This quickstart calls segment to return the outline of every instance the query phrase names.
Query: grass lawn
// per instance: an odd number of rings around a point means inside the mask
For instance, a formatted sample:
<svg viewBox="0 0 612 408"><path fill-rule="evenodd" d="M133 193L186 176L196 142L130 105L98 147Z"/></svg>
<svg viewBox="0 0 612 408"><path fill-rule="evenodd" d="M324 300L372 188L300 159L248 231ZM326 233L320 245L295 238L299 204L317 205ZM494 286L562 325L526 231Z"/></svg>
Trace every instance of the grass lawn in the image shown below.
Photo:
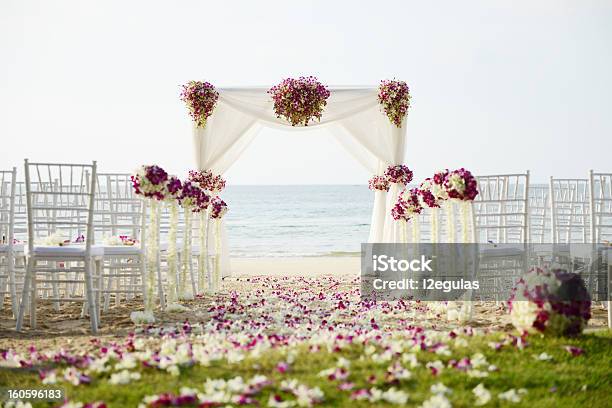
<svg viewBox="0 0 612 408"><path fill-rule="evenodd" d="M224 360L213 361L207 366L196 364L181 366L178 377L156 367L144 367L140 364L129 371L141 373L141 378L124 385L113 385L108 381L114 370L114 361L108 362L109 372L90 373L91 383L74 386L62 380L54 385L42 385L38 370L48 370L49 366L34 366L27 368L0 368L0 383L3 387L26 388L63 387L70 401L90 402L103 401L110 407L137 407L147 395L180 392L181 387L191 387L203 392L206 379L231 379L238 376L248 380L258 375L265 375L270 382L252 397L262 406L267 406L271 395L279 395L288 407L296 400L296 396L281 390L281 381L294 379L310 388L318 387L325 397L315 405L344 407L391 406L390 402L373 396L371 389L387 390L392 387L407 392L407 406L419 406L436 394L429 387L440 382L450 389L450 393L438 391L455 407L474 407L477 399L472 391L481 382L490 393L492 398L485 406L575 407L612 407L612 331L601 331L587 334L575 339L542 337L538 335L528 336L525 348L508 343L509 334L500 332L483 335L450 337L441 347L418 351L407 349L385 353L381 345L352 344L335 351L322 346L318 351L307 343L270 349L256 357L249 355L241 361L231 364ZM321 371L338 366L339 357L349 360L350 364L342 363L346 377L341 380L319 375ZM451 361L468 357L475 366L475 353L483 354L487 361L479 367L453 367ZM521 401L513 402L500 399L498 395L510 389L525 389L526 393L517 393ZM390 376L387 369L397 361L409 374ZM426 364L438 360L445 366L436 375ZM566 346L580 347L584 352L576 357L566 350ZM369 389L364 399L355 399L359 389ZM57 402L38 402L32 406L58 406ZM353 384L351 389L339 390L340 383ZM490 343L507 342L497 351ZM66 364L53 365L59 373ZM237 406L237 403L223 403L215 406ZM188 336L189 342L196 343L195 336ZM408 354L417 356L415 362Z"/></svg>

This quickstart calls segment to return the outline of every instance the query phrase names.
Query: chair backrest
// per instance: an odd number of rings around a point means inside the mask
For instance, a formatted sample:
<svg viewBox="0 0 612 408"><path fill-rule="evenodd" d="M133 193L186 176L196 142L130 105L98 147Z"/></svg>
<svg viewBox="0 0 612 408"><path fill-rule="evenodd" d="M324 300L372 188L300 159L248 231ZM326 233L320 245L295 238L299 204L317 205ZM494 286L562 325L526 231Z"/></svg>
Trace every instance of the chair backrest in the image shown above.
<svg viewBox="0 0 612 408"><path fill-rule="evenodd" d="M568 244L571 243L586 243L590 242L591 227L590 216L590 198L589 183L588 179L563 179L550 177L550 204L552 243Z"/></svg>
<svg viewBox="0 0 612 408"><path fill-rule="evenodd" d="M16 177L16 167L9 171L0 171L0 245L7 245L12 249L14 236L14 225L15 203Z"/></svg>
<svg viewBox="0 0 612 408"><path fill-rule="evenodd" d="M612 173L596 173L590 170L590 187L591 202L590 206L591 212L591 222L592 226L591 239L593 243L597 243L612 242Z"/></svg>
<svg viewBox="0 0 612 408"><path fill-rule="evenodd" d="M21 241L27 241L28 232L27 227L27 209L26 188L24 180L16 181L15 190L15 201L14 224L14 232L15 238Z"/></svg>
<svg viewBox="0 0 612 408"><path fill-rule="evenodd" d="M476 230L476 238L478 242L507 243L527 244L529 238L528 229L529 201L529 171L523 174L510 174L477 176L479 193L474 202L474 222Z"/></svg>
<svg viewBox="0 0 612 408"><path fill-rule="evenodd" d="M96 161L90 164L32 163L25 159L25 177L28 223L28 245L31 251L36 241L55 233L61 234L64 238L73 241L80 236L84 236L87 249L91 246L93 238L93 212L96 183L92 183L96 176Z"/></svg>
<svg viewBox="0 0 612 408"><path fill-rule="evenodd" d="M141 234L143 211L143 200L134 194L130 174L116 173L98 173L96 178L97 182L95 200L94 221L94 235L96 242L101 242L106 236L114 236L125 235L135 239L141 240Z"/></svg>
<svg viewBox="0 0 612 408"><path fill-rule="evenodd" d="M549 243L551 238L550 231L550 221L549 186L546 185L533 184L529 186L529 231L530 237L529 241L532 243Z"/></svg>

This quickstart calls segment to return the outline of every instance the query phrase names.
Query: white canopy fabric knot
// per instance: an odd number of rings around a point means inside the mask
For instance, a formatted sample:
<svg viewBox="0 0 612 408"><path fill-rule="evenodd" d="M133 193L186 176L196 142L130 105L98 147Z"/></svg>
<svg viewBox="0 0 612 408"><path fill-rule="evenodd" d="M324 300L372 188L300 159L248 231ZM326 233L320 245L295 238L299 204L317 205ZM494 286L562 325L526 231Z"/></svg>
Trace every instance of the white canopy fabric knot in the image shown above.
<svg viewBox="0 0 612 408"><path fill-rule="evenodd" d="M402 163L404 158L406 133L405 118L400 128L392 124L381 109L377 99L378 87L329 87L331 94L325 107L320 121L314 121L307 126L293 126L283 118L277 118L274 112L272 98L268 93L269 87L255 87L251 88L219 88L219 99L215 108L204 128L193 127L193 138L196 165L199 170L211 170L215 173L224 174L248 146L263 127L271 127L301 131L317 127L323 127L357 160L371 173L382 175L387 166ZM401 187L393 183L389 192L377 191L374 195L374 205L368 242L399 242L399 228L390 215L390 211L397 200ZM223 277L230 275L229 256L225 226L222 226L222 242L221 265Z"/></svg>

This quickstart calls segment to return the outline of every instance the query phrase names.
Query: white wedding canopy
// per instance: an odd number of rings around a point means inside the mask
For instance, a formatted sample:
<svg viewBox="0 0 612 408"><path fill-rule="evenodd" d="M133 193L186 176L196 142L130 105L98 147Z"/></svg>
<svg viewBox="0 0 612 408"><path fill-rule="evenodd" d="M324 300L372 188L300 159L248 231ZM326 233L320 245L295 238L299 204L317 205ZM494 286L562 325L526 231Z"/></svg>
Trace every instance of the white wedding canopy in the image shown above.
<svg viewBox="0 0 612 408"><path fill-rule="evenodd" d="M283 118L277 118L274 112L271 95L267 92L270 87L255 87L251 88L218 88L219 100L204 128L194 126L193 137L196 164L199 170L211 170L217 174L223 174L237 159L262 128L267 126L295 130L307 130L317 127L323 127L345 147L347 151L373 174L382 174L388 165L402 164L404 157L406 132L405 119L399 128L390 121L380 107L377 97L378 89L365 87L330 87L330 95L320 121L315 120L307 126L293 126ZM389 192L376 191L370 232L368 242L399 242L399 229L389 213L402 187L393 183ZM229 254L225 230L223 227L221 263L223 277L229 275Z"/></svg>

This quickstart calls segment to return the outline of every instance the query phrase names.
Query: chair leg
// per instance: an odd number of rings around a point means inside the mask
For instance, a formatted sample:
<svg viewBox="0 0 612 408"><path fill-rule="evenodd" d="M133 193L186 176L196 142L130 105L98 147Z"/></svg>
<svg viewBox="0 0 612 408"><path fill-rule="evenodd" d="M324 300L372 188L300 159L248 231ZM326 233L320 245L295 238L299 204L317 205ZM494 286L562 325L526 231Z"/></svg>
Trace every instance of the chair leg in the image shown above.
<svg viewBox="0 0 612 408"><path fill-rule="evenodd" d="M21 331L22 327L25 310L27 306L30 294L30 289L33 271L33 265L34 261L32 258L28 258L26 266L26 270L20 305L17 317L16 326L16 331Z"/></svg>
<svg viewBox="0 0 612 408"><path fill-rule="evenodd" d="M113 280L112 276L113 270L114 270L112 266L113 264L113 260L109 261L108 275L107 279L108 279L106 286L106 291L104 294L104 301L103 310L104 312L108 312L110 301L110 294L111 284ZM101 272L99 282L99 286L100 288L104 287L104 282L102 277L102 273Z"/></svg>
<svg viewBox="0 0 612 408"><path fill-rule="evenodd" d="M9 290L11 298L11 302L13 317L16 318L18 313L18 304L16 290L15 264L15 261L13 257L12 261L10 258L9 260L11 263L8 268L9 276L8 275L9 283Z"/></svg>
<svg viewBox="0 0 612 408"><path fill-rule="evenodd" d="M57 299L59 298L58 279L58 273L61 273L59 272L53 272L51 273L52 283L52 289L53 297ZM60 304L59 300L53 302L53 308L56 312L60 310ZM54 261L53 266L55 269L59 269L59 263Z"/></svg>
<svg viewBox="0 0 612 408"><path fill-rule="evenodd" d="M85 280L87 296L88 309L90 316L92 334L96 334L98 329L97 317L95 297L93 292L92 265L92 258L85 259Z"/></svg>

